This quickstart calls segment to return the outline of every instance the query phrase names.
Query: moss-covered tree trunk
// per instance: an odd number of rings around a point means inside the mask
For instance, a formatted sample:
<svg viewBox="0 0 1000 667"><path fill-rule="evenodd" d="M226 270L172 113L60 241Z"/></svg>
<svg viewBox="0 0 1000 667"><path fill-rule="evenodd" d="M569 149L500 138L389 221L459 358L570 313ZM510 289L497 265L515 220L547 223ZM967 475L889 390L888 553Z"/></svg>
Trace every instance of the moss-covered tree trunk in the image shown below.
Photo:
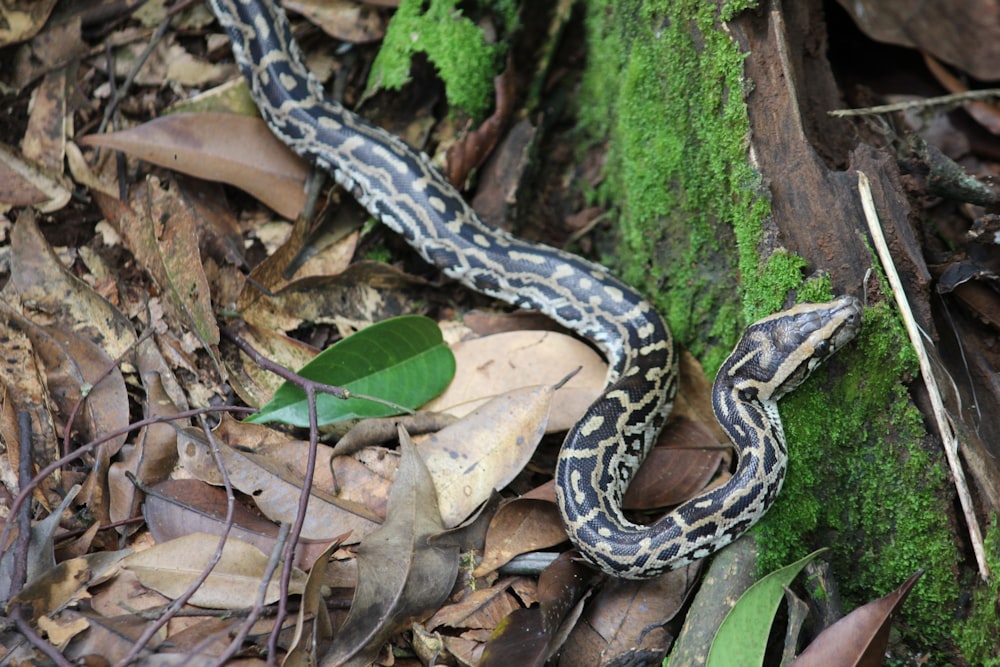
<svg viewBox="0 0 1000 667"><path fill-rule="evenodd" d="M927 571L904 608L904 624L913 647L939 655L960 653L973 663L983 662L996 651L995 589L979 588L971 611L960 606L960 595L975 578L975 562L967 557L966 527L954 512L954 493L940 443L913 401L921 395L916 363L869 240L857 188L859 170L870 178L878 212L921 327L935 331L929 301L930 277L910 220L916 213L904 189L895 158L883 140L852 121L830 119L827 110L845 107L825 56L826 30L819 0L745 8L746 2L704 3L697 0L589 0L588 9L589 61L580 105L583 122L593 135L609 137L611 147L603 195L621 212L620 271L655 299L681 342L700 358L711 376L745 323L790 302L850 292L867 303L865 329L855 344L786 401L782 407L792 460L783 494L753 536L760 547L759 567L766 571L824 545L832 548L827 557L848 600L854 605L892 591L918 568ZM980 476L985 499L998 497L988 475ZM965 452L968 459L984 458L976 449Z"/></svg>

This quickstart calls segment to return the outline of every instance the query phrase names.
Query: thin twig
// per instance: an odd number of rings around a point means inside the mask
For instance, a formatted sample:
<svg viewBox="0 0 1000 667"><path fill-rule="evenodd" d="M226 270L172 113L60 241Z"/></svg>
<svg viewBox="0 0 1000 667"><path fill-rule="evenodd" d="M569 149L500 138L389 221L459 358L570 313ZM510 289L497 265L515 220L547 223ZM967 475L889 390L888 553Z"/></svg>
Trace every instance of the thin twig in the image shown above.
<svg viewBox="0 0 1000 667"><path fill-rule="evenodd" d="M990 573L986 560L982 535L975 515L972 500L958 454L958 440L944 407L943 402L920 331L911 310L883 234L872 197L868 178L864 173L858 171L858 186L862 204L875 247L888 279L898 308L912 345L917 353L921 372L930 400L934 419L941 439L969 532L970 539L979 569L980 576L986 581Z"/></svg>
<svg viewBox="0 0 1000 667"><path fill-rule="evenodd" d="M890 104L854 109L843 109L831 110L826 113L833 117L847 117L873 115L889 113L919 108L927 108L939 106L949 106L956 105L969 101L987 98L1000 97L1000 89L994 88L969 91L916 100L912 100Z"/></svg>

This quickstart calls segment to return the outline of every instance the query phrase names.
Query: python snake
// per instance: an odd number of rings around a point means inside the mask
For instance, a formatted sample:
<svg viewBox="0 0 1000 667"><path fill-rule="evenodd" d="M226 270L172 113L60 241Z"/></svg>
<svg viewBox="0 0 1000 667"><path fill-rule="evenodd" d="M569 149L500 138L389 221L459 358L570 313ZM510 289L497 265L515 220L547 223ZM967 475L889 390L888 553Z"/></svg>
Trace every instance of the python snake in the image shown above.
<svg viewBox="0 0 1000 667"><path fill-rule="evenodd" d="M599 265L560 250L522 240L486 226L462 197L432 165L427 156L327 99L306 66L283 12L265 0L209 0L232 43L234 57L248 81L254 99L271 130L294 151L328 172L374 216L407 240L423 258L454 279L478 291L523 308L536 309L594 343L610 361L606 388L567 436L559 455L555 473L558 505L569 536L586 559L612 575L632 579L649 578L711 554L742 534L764 514L781 488L788 456L775 401L800 383L812 369L855 335L861 323L861 308L853 297L842 297L828 304L802 304L751 325L719 372L712 393L716 416L736 446L739 459L734 475L724 484L688 501L648 526L629 521L620 509L624 491L655 440L670 411L678 382L677 353L669 330L650 303Z"/></svg>

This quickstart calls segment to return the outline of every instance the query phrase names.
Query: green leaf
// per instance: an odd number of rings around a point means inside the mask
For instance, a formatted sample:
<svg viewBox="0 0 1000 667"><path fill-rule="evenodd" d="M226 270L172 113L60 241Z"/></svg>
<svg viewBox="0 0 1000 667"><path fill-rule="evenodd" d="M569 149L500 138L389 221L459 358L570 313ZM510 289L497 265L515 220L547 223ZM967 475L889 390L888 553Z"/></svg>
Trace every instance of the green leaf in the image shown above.
<svg viewBox="0 0 1000 667"><path fill-rule="evenodd" d="M820 549L793 563L769 574L749 588L740 598L719 627L709 651L706 667L760 667L763 663L766 646L771 626L780 602L784 595L784 590L807 563L826 549Z"/></svg>
<svg viewBox="0 0 1000 667"><path fill-rule="evenodd" d="M451 351L443 341L439 327L434 321L422 316L403 316L372 325L342 340L325 350L297 372L301 375L312 380L349 389L353 397L345 400L326 394L316 395L318 423L322 425L351 419L390 416L418 407L440 393L450 383L455 371L455 360ZM275 393L271 401L246 421L261 423L278 421L297 426L308 426L308 409L305 393L298 387L286 381ZM374 397L391 405L374 401L358 395Z"/></svg>

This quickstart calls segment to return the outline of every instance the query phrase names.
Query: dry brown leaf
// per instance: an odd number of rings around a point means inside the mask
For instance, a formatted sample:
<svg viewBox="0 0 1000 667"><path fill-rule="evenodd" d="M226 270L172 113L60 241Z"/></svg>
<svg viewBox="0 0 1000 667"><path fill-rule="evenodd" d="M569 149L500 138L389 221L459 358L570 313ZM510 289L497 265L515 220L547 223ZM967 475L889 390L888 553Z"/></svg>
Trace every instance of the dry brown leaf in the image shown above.
<svg viewBox="0 0 1000 667"><path fill-rule="evenodd" d="M23 157L13 149L0 143L0 205L7 207L17 207L32 206L41 212L53 212L61 209L69 203L71 196L71 189L58 174L48 173L38 165Z"/></svg>
<svg viewBox="0 0 1000 667"><path fill-rule="evenodd" d="M481 667L494 667L502 665L535 666L541 667L560 646L564 637L561 629L567 618L572 616L575 607L578 612L583 597L599 574L592 568L582 563L574 552L565 552L543 571L538 580L538 605L512 612L496 629L482 653Z"/></svg>
<svg viewBox="0 0 1000 667"><path fill-rule="evenodd" d="M120 460L110 465L108 477L110 515L112 521L121 522L138 514L141 495L127 474L131 475L149 487L166 479L177 463L177 436L173 423L165 421L144 427L137 436L135 443L123 447L120 453ZM146 401L146 418L158 417L169 418L181 410L167 394L163 385L163 376L158 373L141 373Z"/></svg>
<svg viewBox="0 0 1000 667"><path fill-rule="evenodd" d="M882 598L869 603L855 610L822 632L792 663L792 667L819 667L830 665L849 667L880 667L883 663L893 618L922 574L921 570L914 574L896 590Z"/></svg>
<svg viewBox="0 0 1000 667"><path fill-rule="evenodd" d="M11 232L11 280L22 302L31 309L42 312L52 319L54 325L84 333L102 348L110 358L116 359L125 355L137 339L129 320L89 286L64 268L39 230L33 212L26 210L21 213Z"/></svg>
<svg viewBox="0 0 1000 667"><path fill-rule="evenodd" d="M143 513L147 526L156 542L161 543L195 532L199 532L220 536L225 528L225 518L227 511L227 498L224 490L197 480L178 479L164 481L154 487L155 493L151 493L146 497L143 507ZM277 525L253 512L237 499L234 506L233 522L228 535L254 546L269 554L277 542L278 530ZM309 570L317 559L329 547L329 541L315 541L302 538L296 546L293 564L303 570Z"/></svg>
<svg viewBox="0 0 1000 667"><path fill-rule="evenodd" d="M231 114L198 113L194 114L175 114L159 118L129 130L105 135L92 135L82 138L80 143L89 146L102 146L122 151L151 163L209 180L225 182L244 190L286 218L293 219L301 213L305 200L304 183L307 172L306 164L271 133L261 119Z"/></svg>
<svg viewBox="0 0 1000 667"><path fill-rule="evenodd" d="M37 164L48 174L62 174L65 154L66 138L66 124L72 120L67 118L67 82L66 69L61 67L45 74L39 86L35 89L27 128L21 144L21 149L25 158Z"/></svg>
<svg viewBox="0 0 1000 667"><path fill-rule="evenodd" d="M598 397L605 384L607 365L593 349L572 337L554 332L516 331L460 342L452 347L456 360L456 375L445 392L423 407L427 410L464 416L492 397L523 387L542 385L554 386L574 372L578 371L568 382L555 392L547 432L565 431L577 422L591 403Z"/></svg>
<svg viewBox="0 0 1000 667"><path fill-rule="evenodd" d="M311 667L316 664L317 656L323 653L333 637L333 629L329 613L322 596L325 570L322 566L313 569L309 574L305 585L296 620L294 635L290 643L290 647L282 662L282 667ZM326 563L342 542L338 540L331 543L318 557L318 561L321 565ZM312 631L307 634L306 623L312 621Z"/></svg>
<svg viewBox="0 0 1000 667"><path fill-rule="evenodd" d="M136 574L142 584L172 599L184 594L208 566L219 547L219 537L202 533L193 533L131 555L124 560L123 566ZM270 557L254 546L235 539L228 539L222 547L222 556L204 582L187 602L193 605L207 608L226 609L239 609L253 606ZM265 604L275 603L280 593L280 568L273 573L265 594ZM294 567L288 589L291 594L300 594L305 586L306 574Z"/></svg>
<svg viewBox="0 0 1000 667"><path fill-rule="evenodd" d="M275 522L293 523L296 517L302 481L282 462L248 452L240 452L223 443L219 443L219 453L233 487L250 496L265 515ZM377 529L379 517L361 505L343 500L319 489L313 488L307 514L301 532L302 537L317 539L330 539L347 532L351 533L350 541L354 542ZM189 473L207 483L219 485L222 479L207 442L202 434L193 429L186 429L178 439L178 447L181 463Z"/></svg>
<svg viewBox="0 0 1000 667"><path fill-rule="evenodd" d="M154 279L175 319L187 324L209 352L219 342L219 332L212 307L208 283L201 263L196 222L189 203L178 196L177 187L164 187L157 178L149 176L145 183L136 188L131 202L127 204L98 193L93 193L104 214L119 230L139 264Z"/></svg>
<svg viewBox="0 0 1000 667"><path fill-rule="evenodd" d="M623 499L623 508L645 510L680 504L702 490L718 471L724 450L714 439L712 432L700 424L684 418L671 419L659 438L658 445L654 447L630 484Z"/></svg>
<svg viewBox="0 0 1000 667"><path fill-rule="evenodd" d="M445 530L436 505L434 484L421 458L405 431L401 429L399 434L402 459L390 497L386 521L381 528L363 540L357 551L358 583L348 616L338 633L331 649L320 662L321 667L348 666L361 667L367 665L377 656L385 642L398 631L438 609L450 593L458 571L459 549L431 539Z"/></svg>
<svg viewBox="0 0 1000 667"><path fill-rule="evenodd" d="M491 519L483 551L483 559L474 572L474 576L481 577L497 569L518 555L554 546L568 539L555 502L554 479L545 484L503 505Z"/></svg>
<svg viewBox="0 0 1000 667"><path fill-rule="evenodd" d="M435 485L442 520L447 528L455 527L469 516L496 491L505 487L523 468L531 458L545 431L553 394L553 389L549 386L518 389L492 399L456 423L420 440L419 449Z"/></svg>
<svg viewBox="0 0 1000 667"><path fill-rule="evenodd" d="M0 29L0 47L6 46L30 39L45 25L50 13L56 4L56 0L22 0L18 2L4 3L4 20Z"/></svg>
<svg viewBox="0 0 1000 667"><path fill-rule="evenodd" d="M487 588L470 591L459 601L441 608L423 624L425 628L432 630L442 627L447 627L460 630L471 628L486 629L491 631L510 613L521 606L515 597L509 593L514 578L506 578Z"/></svg>
<svg viewBox="0 0 1000 667"><path fill-rule="evenodd" d="M566 664L659 664L674 639L663 626L676 615L686 600L689 588L697 581L696 576L700 565L670 571L649 581L612 580L606 583L592 600L562 649L561 660Z"/></svg>
<svg viewBox="0 0 1000 667"><path fill-rule="evenodd" d="M352 0L286 0L282 5L287 9L303 15L329 35L337 39L354 43L366 43L382 39L385 33L386 23L382 15L372 9Z"/></svg>
<svg viewBox="0 0 1000 667"><path fill-rule="evenodd" d="M7 444L6 451L10 471L18 471L22 453L17 445L23 436L29 437L31 442L31 456L34 462L45 464L59 458L58 436L50 407L50 399L42 367L37 363L30 339L20 324L27 322L0 300L0 393L4 412L3 427L0 433ZM49 510L58 505L61 499L61 474L58 472L42 481L41 485ZM30 414L31 433L23 434L15 413Z"/></svg>
<svg viewBox="0 0 1000 667"><path fill-rule="evenodd" d="M107 580L115 574L123 558L132 553L130 549L112 552L98 552L63 562L43 572L25 585L18 595L8 601L7 610L18 603L31 605L33 612L33 620L60 609L74 601L88 597L87 589L91 586L95 586Z"/></svg>
<svg viewBox="0 0 1000 667"><path fill-rule="evenodd" d="M137 614L126 614L107 617L94 613L84 613L66 609L62 614L71 618L82 617L88 622L88 631L75 638L64 652L67 659L76 661L85 656L99 655L111 664L116 664L128 654L150 621ZM140 659L156 649L163 640L162 636L153 636L144 651L139 654ZM125 611L119 608L119 613Z"/></svg>

